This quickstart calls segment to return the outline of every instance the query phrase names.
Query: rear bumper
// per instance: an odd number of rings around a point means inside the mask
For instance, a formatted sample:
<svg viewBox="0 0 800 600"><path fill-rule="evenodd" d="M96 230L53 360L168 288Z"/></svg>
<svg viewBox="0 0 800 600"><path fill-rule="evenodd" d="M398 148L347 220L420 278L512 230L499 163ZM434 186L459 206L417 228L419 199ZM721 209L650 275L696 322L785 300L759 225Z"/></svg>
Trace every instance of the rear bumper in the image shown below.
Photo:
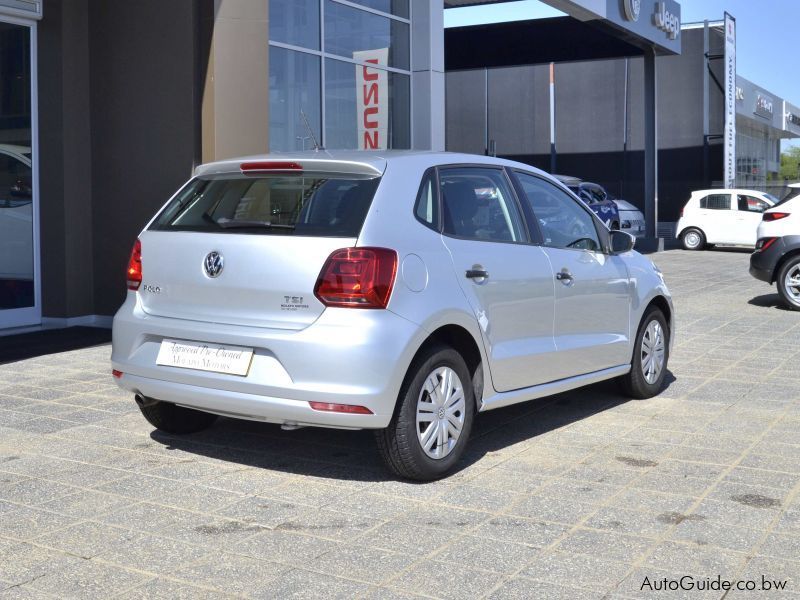
<svg viewBox="0 0 800 600"><path fill-rule="evenodd" d="M751 254L749 272L755 278L771 284L775 281L777 266L783 257L789 252L800 248L800 236L784 236L776 239L766 250L756 251Z"/></svg>
<svg viewBox="0 0 800 600"><path fill-rule="evenodd" d="M383 428L389 425L403 379L415 352L428 335L419 326L387 310L327 309L314 324L298 331L236 326L151 316L141 310L133 292L114 318L113 332L112 368L123 373L116 381L121 388L152 398L223 415L275 423L348 428ZM155 365L161 342L164 338L240 346L254 349L253 361L246 377ZM346 414L314 410L309 406L311 401L367 407L373 414Z"/></svg>

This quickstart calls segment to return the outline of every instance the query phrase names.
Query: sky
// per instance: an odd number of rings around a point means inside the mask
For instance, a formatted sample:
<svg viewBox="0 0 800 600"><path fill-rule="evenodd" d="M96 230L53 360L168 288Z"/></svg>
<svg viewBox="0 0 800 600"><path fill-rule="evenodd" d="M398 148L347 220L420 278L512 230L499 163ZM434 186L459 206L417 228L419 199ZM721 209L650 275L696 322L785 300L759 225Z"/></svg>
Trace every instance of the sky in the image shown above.
<svg viewBox="0 0 800 600"><path fill-rule="evenodd" d="M710 20L722 20L725 10L737 19L737 73L765 90L800 107L800 76L797 65L797 33L800 22L800 0L679 0L681 7L681 18L683 23ZM564 14L536 0L524 0L493 5L451 9L445 10L445 27L474 24L559 16ZM800 140L793 140L792 145L800 144Z"/></svg>

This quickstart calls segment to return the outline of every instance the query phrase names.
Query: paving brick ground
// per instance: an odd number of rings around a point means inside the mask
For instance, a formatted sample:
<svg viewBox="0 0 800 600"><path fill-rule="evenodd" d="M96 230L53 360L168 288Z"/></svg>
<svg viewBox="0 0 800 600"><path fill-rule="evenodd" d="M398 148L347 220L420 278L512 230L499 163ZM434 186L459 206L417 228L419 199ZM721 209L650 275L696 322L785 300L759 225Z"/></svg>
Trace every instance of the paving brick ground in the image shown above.
<svg viewBox="0 0 800 600"><path fill-rule="evenodd" d="M109 346L58 354L0 366L0 596L4 598L94 598L341 597L540 598L660 597L721 598L723 591L659 593L646 588L685 576L731 580L789 579L787 590L763 596L800 600L800 460L800 314L779 309L774 289L748 277L746 252L669 252L656 256L675 295L679 328L668 387L657 399L627 402L610 383L482 415L462 470L445 481L423 485L394 481L379 465L371 434L307 429L288 433L270 425L223 420L206 433L180 438L155 433L140 416L130 396L115 389L109 374Z"/></svg>

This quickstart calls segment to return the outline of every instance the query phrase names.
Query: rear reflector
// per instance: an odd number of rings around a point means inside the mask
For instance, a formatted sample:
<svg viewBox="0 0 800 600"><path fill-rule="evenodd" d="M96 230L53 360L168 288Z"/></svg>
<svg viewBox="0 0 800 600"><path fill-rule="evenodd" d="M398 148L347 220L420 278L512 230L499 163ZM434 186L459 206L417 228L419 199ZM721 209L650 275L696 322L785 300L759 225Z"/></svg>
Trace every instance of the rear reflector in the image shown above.
<svg viewBox="0 0 800 600"><path fill-rule="evenodd" d="M383 248L365 248L340 249L333 252L326 261L317 280L314 291L315 296L326 306L352 308L373 308L384 309L388 304L392 291L397 269L397 255L394 250Z"/></svg>
<svg viewBox="0 0 800 600"><path fill-rule="evenodd" d="M303 167L299 164L295 162L281 161L258 161L256 162L248 162L240 164L240 169L242 173L250 174L257 173L281 171L302 171Z"/></svg>
<svg viewBox="0 0 800 600"><path fill-rule="evenodd" d="M779 220L790 216L790 213L780 212L767 212L763 214L763 221L768 222Z"/></svg>
<svg viewBox="0 0 800 600"><path fill-rule="evenodd" d="M363 406L340 404L317 402L309 402L312 409L319 411L353 414L374 414L371 410Z"/></svg>
<svg viewBox="0 0 800 600"><path fill-rule="evenodd" d="M141 242L137 239L133 247L130 257L127 272L127 288L134 291L138 290L141 284L142 280Z"/></svg>
<svg viewBox="0 0 800 600"><path fill-rule="evenodd" d="M112 373L113 377L118 379L122 377L123 373L123 372L116 370L112 370Z"/></svg>
<svg viewBox="0 0 800 600"><path fill-rule="evenodd" d="M762 238L757 241L756 246L756 252L767 250L771 245L773 245L778 238L776 237L772 237L770 238Z"/></svg>

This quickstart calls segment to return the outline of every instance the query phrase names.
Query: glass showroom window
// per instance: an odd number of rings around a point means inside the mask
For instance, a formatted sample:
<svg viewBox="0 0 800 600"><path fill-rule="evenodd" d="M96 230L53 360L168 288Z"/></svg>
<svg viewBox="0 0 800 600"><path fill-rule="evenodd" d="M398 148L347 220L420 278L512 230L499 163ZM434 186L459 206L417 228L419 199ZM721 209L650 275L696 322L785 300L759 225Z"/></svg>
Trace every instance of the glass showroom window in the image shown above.
<svg viewBox="0 0 800 600"><path fill-rule="evenodd" d="M305 113L316 138L329 149L378 149L411 147L410 7L409 0L270 0L270 147L272 151L308 149L314 146L300 111Z"/></svg>
<svg viewBox="0 0 800 600"><path fill-rule="evenodd" d="M320 49L320 0L269 0L269 40L275 42L279 42L316 50Z"/></svg>
<svg viewBox="0 0 800 600"><path fill-rule="evenodd" d="M285 151L310 149L315 146L308 128L313 131L313 135L319 142L321 130L320 58L314 55L272 46L269 55L269 79L270 87L269 134L271 151ZM309 123L307 127L304 121L303 114Z"/></svg>
<svg viewBox="0 0 800 600"><path fill-rule="evenodd" d="M325 88L326 134L326 146L330 148L365 149L383 149L387 148L410 149L410 76L333 59L326 59ZM377 84L377 90L373 92L372 83ZM378 110L370 111L371 106L376 106ZM382 104L389 109L384 111Z"/></svg>

